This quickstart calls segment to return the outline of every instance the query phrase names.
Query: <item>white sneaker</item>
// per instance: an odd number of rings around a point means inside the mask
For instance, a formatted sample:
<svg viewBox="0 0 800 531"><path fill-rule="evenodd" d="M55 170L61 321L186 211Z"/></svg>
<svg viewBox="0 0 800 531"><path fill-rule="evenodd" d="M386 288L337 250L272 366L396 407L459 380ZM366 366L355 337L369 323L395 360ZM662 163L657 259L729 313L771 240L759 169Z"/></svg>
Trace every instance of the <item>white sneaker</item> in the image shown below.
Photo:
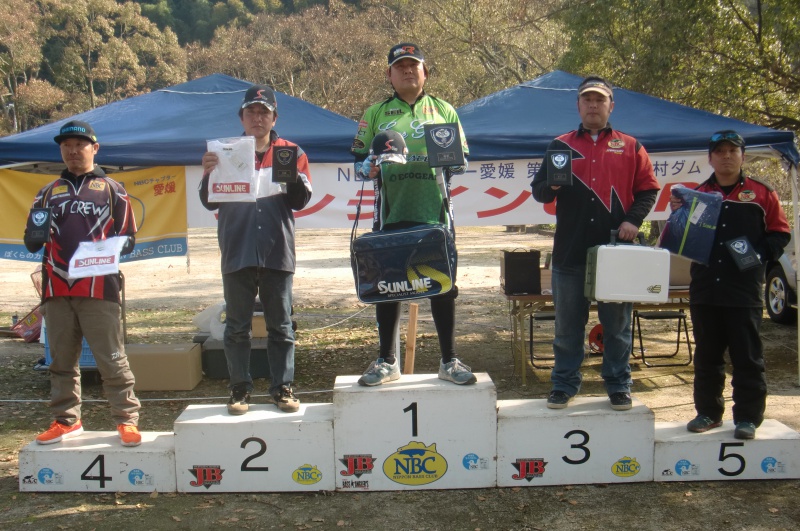
<svg viewBox="0 0 800 531"><path fill-rule="evenodd" d="M459 385L472 384L476 383L477 379L471 371L470 367L464 364L456 358L452 358L450 362L446 363L440 362L438 377L440 379L452 382Z"/></svg>
<svg viewBox="0 0 800 531"><path fill-rule="evenodd" d="M393 364L389 364L385 362L383 358L379 358L372 362L357 383L363 386L376 386L388 381L393 381L399 379L401 375L397 358Z"/></svg>

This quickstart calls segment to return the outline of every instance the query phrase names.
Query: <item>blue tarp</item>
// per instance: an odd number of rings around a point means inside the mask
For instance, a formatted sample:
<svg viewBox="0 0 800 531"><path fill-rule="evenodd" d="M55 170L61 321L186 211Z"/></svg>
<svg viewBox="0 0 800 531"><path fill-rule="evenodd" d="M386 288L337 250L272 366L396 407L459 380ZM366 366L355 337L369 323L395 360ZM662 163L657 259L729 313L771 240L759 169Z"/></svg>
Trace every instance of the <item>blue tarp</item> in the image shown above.
<svg viewBox="0 0 800 531"><path fill-rule="evenodd" d="M251 83L220 74L214 74L168 88L108 104L63 120L0 139L0 165L29 162L61 162L61 156L53 140L62 124L71 119L83 120L91 124L97 133L101 148L96 159L97 164L112 166L138 166L199 165L209 139L238 136L242 135L242 126L237 113L245 92ZM349 150L357 128L357 122L297 98L277 92L278 119L275 129L281 136L298 144L304 149L312 162L353 162Z"/></svg>
<svg viewBox="0 0 800 531"><path fill-rule="evenodd" d="M457 109L470 147L470 161L542 158L550 141L555 137L577 128L581 120L577 111L577 88L582 78L562 71L555 71L535 79L492 94ZM707 151L709 135L718 130L735 129L746 139L748 147L768 146L776 150L795 164L800 163L800 155L794 142L794 134L789 131L780 131L717 115L621 88L614 88L615 107L609 120L615 128L636 137L652 153L662 152Z"/></svg>

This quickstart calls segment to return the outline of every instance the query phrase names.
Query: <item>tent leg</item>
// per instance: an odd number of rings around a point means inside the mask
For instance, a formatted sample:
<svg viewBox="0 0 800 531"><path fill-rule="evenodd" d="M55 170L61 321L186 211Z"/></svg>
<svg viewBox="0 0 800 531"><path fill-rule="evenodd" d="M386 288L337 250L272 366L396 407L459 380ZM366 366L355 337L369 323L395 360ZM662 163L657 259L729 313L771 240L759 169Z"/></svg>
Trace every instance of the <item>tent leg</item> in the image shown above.
<svg viewBox="0 0 800 531"><path fill-rule="evenodd" d="M790 163L790 173L792 185L793 220L792 221L795 257L800 256L800 237L798 236L800 229L798 226L798 178L797 165ZM796 312L798 321L797 326L798 362L798 386L800 386L800 312ZM798 274L796 266L795 271L795 286L797 292L798 282Z"/></svg>

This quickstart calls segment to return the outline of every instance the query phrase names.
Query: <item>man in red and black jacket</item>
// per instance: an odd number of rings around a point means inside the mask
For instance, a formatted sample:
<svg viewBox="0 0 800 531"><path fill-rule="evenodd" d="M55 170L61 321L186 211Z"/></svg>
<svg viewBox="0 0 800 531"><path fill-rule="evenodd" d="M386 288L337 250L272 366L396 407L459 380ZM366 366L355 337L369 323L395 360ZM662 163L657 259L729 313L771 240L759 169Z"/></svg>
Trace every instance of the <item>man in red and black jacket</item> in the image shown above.
<svg viewBox="0 0 800 531"><path fill-rule="evenodd" d="M694 432L704 432L721 425L724 408L725 363L724 354L727 348L733 369L733 404L734 437L740 439L753 439L764 417L767 391L762 343L759 332L763 314L763 287L766 261L779 258L790 239L790 228L778 197L772 188L759 181L745 176L742 169L745 158L745 140L732 129L712 134L709 145L709 162L715 172L696 189L702 192L718 192L724 196L708 266L694 262L691 267L690 308L696 347L695 360L694 399L697 417L688 423L687 430Z"/></svg>
<svg viewBox="0 0 800 531"><path fill-rule="evenodd" d="M556 227L552 260L553 299L555 308L554 367L551 374L552 388L546 405L553 409L565 408L580 389L582 378L580 368L584 357L585 329L588 319L590 302L584 295L584 288L587 252L591 247L610 243L612 230L619 230L618 239L631 241L637 236L639 229L655 202L659 187L647 151L636 139L612 128L608 120L614 107L613 88L604 79L590 75L579 84L577 106L581 119L580 128L553 139L547 151L571 151L573 184L569 186L548 185L546 164L536 173L531 186L534 199L542 204L556 201ZM598 315L603 328L604 352L602 374L612 410L627 410L632 408L630 367L632 303L598 303Z"/></svg>
<svg viewBox="0 0 800 531"><path fill-rule="evenodd" d="M89 124L79 121L70 121L63 125L54 140L58 143L66 166L60 177L40 190L33 203L32 216L36 209L51 209L49 227L43 227L47 242L33 237L34 232L26 229L24 241L28 251L37 252L44 246L42 296L48 339L52 360L49 366L51 385L50 408L55 419L47 431L37 436L36 441L41 444L49 444L80 435L83 431L81 419L80 356L84 336L92 351L122 444L126 446L137 446L141 441L138 424L140 404L133 391L134 379L125 352L121 318L120 277L118 273L80 278L69 278L69 262L81 243L104 240L114 236L128 237L120 254L128 254L133 250L137 228L129 198L123 186L107 176L94 162L99 146L95 132Z"/></svg>

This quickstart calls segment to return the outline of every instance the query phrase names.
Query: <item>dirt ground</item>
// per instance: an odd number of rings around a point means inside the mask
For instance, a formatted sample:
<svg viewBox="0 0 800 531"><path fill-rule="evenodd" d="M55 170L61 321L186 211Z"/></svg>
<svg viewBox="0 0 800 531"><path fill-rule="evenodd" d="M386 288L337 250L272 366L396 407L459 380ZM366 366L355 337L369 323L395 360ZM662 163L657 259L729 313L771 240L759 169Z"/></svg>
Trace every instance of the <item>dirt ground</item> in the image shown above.
<svg viewBox="0 0 800 531"><path fill-rule="evenodd" d="M93 529L140 525L153 529L227 528L276 529L520 529L738 529L800 529L799 480L654 483L411 492L199 495L159 494L35 494L18 492L17 452L49 423L47 378L31 368L43 354L43 346L0 337L0 528ZM348 230L299 230L294 302L298 331L296 392L305 402L329 402L335 376L361 373L377 352L373 310L356 301L349 263ZM459 235L457 354L476 371L490 373L500 399L547 397L550 371L541 368L528 373L528 385L523 386L512 364L508 307L498 285L501 250L536 248L549 251L552 238L545 232L511 232L502 227L462 228ZM163 343L189 341L196 332L188 317L223 299L215 234L210 230L191 231L188 257L153 260L124 265L129 343ZM796 327L780 326L765 320L762 330L768 366L769 395L767 416L800 430L800 397ZM657 421L686 421L692 417L692 367L649 368L633 358L634 395L652 409ZM171 432L173 421L188 404L203 401L222 404L226 399L225 381L206 377L192 392L138 392L143 404L141 429ZM29 276L36 264L4 261L0 270L0 325L9 326L12 313L22 316L38 302ZM438 365L438 346L427 303L421 302L417 335L416 373L433 373ZM84 422L90 430L111 430L107 407L102 401L102 389L96 382L84 381L83 398L101 400L84 405ZM645 322L648 354L656 354L674 348L674 324L666 321ZM598 356L590 356L584 365L583 395L604 396ZM535 350L547 355L552 334L552 321L537 321L534 330ZM183 311L181 322L153 326L153 319ZM264 403L265 381L258 381L254 403ZM725 393L730 406L730 386Z"/></svg>

